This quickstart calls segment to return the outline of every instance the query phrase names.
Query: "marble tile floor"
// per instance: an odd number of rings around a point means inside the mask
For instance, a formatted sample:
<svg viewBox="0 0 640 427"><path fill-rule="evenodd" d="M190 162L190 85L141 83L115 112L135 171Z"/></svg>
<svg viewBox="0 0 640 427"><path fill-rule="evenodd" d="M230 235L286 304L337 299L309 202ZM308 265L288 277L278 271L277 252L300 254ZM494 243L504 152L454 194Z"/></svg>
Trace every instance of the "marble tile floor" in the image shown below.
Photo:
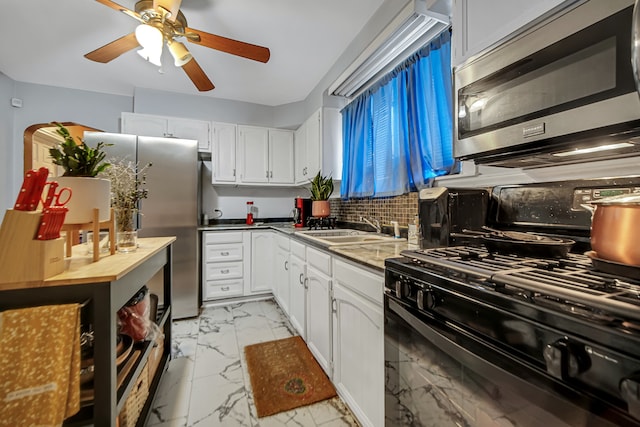
<svg viewBox="0 0 640 427"><path fill-rule="evenodd" d="M294 330L283 313L273 299L264 300L209 307L205 308L198 318L174 321L172 333L173 337L172 359L159 387L147 425L149 427L197 427L230 426L262 427L293 426L320 426L324 427L359 426L346 406L338 397L264 418L257 418L243 351L245 345L293 336Z"/></svg>

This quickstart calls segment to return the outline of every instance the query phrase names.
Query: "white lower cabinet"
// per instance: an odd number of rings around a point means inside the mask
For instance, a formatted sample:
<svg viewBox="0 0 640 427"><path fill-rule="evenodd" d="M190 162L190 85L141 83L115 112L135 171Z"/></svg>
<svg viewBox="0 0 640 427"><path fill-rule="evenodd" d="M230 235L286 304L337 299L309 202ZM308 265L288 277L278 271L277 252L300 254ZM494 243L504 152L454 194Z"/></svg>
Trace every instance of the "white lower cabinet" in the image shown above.
<svg viewBox="0 0 640 427"><path fill-rule="evenodd" d="M305 245L299 243L291 239L290 244L290 256L289 260L290 272L290 292L289 319L292 325L304 340L306 340L306 300L307 290Z"/></svg>
<svg viewBox="0 0 640 427"><path fill-rule="evenodd" d="M384 318L382 300L384 277L339 260L334 260L333 307L333 382L340 396L348 405L363 426L384 426Z"/></svg>
<svg viewBox="0 0 640 427"><path fill-rule="evenodd" d="M278 234L275 237L275 263L274 268L275 268L273 288L272 290L275 298L281 308L287 316L289 315L290 299L290 279L289 275L290 270L289 253L289 238Z"/></svg>
<svg viewBox="0 0 640 427"><path fill-rule="evenodd" d="M272 289L274 274L274 268L275 254L273 250L274 231L262 230L264 231L251 231L251 276L249 292L252 294L270 292Z"/></svg>
<svg viewBox="0 0 640 427"><path fill-rule="evenodd" d="M309 349L328 376L332 377L331 326L331 256L307 246L306 256L307 276L307 292L306 317L307 333L306 342Z"/></svg>
<svg viewBox="0 0 640 427"><path fill-rule="evenodd" d="M202 269L203 297L204 301L240 296L244 294L244 281L247 274L247 264L249 255L246 251L246 243L249 242L248 233L240 232L203 232L202 245L203 260Z"/></svg>

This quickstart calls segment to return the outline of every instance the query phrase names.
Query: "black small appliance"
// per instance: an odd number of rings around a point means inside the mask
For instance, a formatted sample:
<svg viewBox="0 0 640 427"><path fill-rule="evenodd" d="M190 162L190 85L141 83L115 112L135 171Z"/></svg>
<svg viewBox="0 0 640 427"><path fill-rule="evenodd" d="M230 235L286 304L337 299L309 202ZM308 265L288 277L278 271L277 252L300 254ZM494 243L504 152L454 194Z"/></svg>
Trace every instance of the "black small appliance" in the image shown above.
<svg viewBox="0 0 640 427"><path fill-rule="evenodd" d="M489 200L489 191L484 189L470 188L458 188L434 187L421 190L419 194L419 213L420 235L419 242L420 248L440 247L458 244L467 244L460 239L468 239L474 237L464 233L467 231L482 231L482 228L486 223Z"/></svg>

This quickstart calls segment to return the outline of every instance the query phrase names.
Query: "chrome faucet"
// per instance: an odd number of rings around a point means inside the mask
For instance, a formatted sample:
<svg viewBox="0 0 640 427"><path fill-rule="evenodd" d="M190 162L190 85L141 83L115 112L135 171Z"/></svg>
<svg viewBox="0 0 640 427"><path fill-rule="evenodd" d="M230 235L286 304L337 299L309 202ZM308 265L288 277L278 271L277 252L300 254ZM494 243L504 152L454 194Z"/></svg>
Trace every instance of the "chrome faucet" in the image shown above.
<svg viewBox="0 0 640 427"><path fill-rule="evenodd" d="M382 229L381 228L380 222L378 219L372 218L372 221L361 215L360 220L368 224L374 228L376 228L375 229L377 233L381 233Z"/></svg>

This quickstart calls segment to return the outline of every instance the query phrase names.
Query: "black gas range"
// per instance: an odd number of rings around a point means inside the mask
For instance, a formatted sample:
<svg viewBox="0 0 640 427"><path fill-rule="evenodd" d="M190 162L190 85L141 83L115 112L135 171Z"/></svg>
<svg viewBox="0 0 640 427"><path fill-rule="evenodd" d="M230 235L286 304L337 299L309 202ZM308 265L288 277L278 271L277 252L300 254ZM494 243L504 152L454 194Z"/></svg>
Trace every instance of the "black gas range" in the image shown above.
<svg viewBox="0 0 640 427"><path fill-rule="evenodd" d="M385 303L386 417L387 425L457 425L640 426L640 276L636 268L627 266L620 270L590 252L583 251L589 225L574 198L584 201L595 195L640 188L640 181L626 178L618 181L580 181L495 188L492 192L492 227L553 235L552 241L582 240L580 250L559 255L553 251L549 256L530 256L529 252L519 253L518 246L497 249L478 240L473 245L416 249L402 252L402 257L387 260L385 270Z"/></svg>

